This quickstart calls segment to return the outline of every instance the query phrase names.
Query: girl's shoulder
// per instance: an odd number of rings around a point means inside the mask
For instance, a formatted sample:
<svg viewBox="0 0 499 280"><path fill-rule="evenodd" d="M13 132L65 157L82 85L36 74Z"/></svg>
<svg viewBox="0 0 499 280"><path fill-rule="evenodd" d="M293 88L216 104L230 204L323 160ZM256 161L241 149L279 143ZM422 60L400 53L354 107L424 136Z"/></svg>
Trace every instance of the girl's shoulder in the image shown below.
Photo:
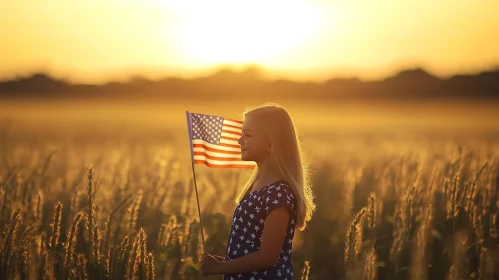
<svg viewBox="0 0 499 280"><path fill-rule="evenodd" d="M266 191L264 193L266 205L265 209L267 214L274 209L283 206L287 206L290 210L295 211L295 198L292 191L291 186L284 180L275 182L274 184L268 186Z"/></svg>
<svg viewBox="0 0 499 280"><path fill-rule="evenodd" d="M267 188L267 193L285 193L291 195L293 194L292 189L289 183L285 180L280 180L270 184Z"/></svg>

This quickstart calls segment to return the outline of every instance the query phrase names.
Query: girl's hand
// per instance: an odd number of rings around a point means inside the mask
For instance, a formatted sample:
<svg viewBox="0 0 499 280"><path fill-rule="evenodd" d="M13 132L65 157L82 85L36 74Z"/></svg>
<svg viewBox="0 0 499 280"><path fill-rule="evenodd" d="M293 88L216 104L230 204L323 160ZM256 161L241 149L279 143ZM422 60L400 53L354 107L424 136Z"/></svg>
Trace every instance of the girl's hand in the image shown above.
<svg viewBox="0 0 499 280"><path fill-rule="evenodd" d="M225 260L225 257L216 255L210 255L212 256L217 260L221 262Z"/></svg>
<svg viewBox="0 0 499 280"><path fill-rule="evenodd" d="M203 276L218 274L220 274L221 269L221 265L224 258L220 256L216 256L205 253L201 258L201 271Z"/></svg>

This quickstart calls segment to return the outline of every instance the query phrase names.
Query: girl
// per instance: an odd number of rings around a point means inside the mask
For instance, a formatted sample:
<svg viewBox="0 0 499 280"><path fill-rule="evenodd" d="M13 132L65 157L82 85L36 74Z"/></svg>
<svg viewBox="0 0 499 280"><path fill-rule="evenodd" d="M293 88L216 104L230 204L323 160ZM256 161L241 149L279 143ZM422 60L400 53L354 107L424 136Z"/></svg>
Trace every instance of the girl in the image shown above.
<svg viewBox="0 0 499 280"><path fill-rule="evenodd" d="M293 123L287 111L279 105L267 103L245 112L242 129L242 135L238 141L241 146L241 159L247 161L253 161L257 164L250 177L237 199L238 203L234 212L225 257L203 254L201 261L201 268L203 275L224 274L224 280L293 279L292 245L295 229L304 230L313 213L315 206L309 180L307 167L302 160L300 146Z"/></svg>

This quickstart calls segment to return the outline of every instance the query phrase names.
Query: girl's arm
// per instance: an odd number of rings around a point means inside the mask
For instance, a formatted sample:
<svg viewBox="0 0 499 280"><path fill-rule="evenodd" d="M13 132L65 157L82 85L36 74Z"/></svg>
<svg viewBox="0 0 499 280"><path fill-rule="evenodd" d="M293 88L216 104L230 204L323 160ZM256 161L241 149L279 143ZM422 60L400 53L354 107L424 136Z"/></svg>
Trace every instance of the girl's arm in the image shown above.
<svg viewBox="0 0 499 280"><path fill-rule="evenodd" d="M264 227L262 235L260 250L257 251L236 259L220 262L218 269L217 274L234 274L266 269L275 265L279 259L286 234L288 224L290 217L288 207L284 206L275 209L269 213L264 223Z"/></svg>

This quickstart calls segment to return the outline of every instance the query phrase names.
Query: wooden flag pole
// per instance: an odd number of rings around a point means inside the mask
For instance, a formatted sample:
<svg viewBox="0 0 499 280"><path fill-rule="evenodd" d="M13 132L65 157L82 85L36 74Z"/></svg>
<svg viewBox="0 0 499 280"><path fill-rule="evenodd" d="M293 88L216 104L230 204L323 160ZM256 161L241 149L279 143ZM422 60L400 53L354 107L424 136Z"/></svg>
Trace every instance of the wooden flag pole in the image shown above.
<svg viewBox="0 0 499 280"><path fill-rule="evenodd" d="M200 227L202 240L203 248L203 253L206 254L206 250L204 236L202 218L200 208L198 193L194 166L193 150L192 139L192 126L191 121L190 114L187 110L186 113L188 128L190 146L191 154L191 161L193 177L197 203L198 212L200 223Z"/></svg>

